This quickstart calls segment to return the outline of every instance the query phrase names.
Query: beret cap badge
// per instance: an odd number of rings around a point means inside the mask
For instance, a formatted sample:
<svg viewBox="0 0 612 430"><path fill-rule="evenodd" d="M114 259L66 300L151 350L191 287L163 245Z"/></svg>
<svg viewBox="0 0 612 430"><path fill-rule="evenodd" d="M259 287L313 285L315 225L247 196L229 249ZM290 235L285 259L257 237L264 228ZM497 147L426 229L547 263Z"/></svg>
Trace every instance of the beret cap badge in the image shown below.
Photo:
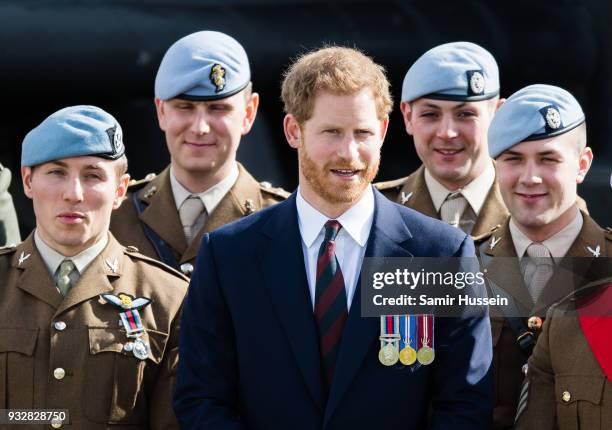
<svg viewBox="0 0 612 430"><path fill-rule="evenodd" d="M225 88L226 82L225 76L226 72L224 68L220 64L216 64L211 68L210 78L211 82L215 85L216 92L220 92Z"/></svg>
<svg viewBox="0 0 612 430"><path fill-rule="evenodd" d="M477 95L483 94L485 89L485 79L481 71L472 71L468 73L469 83L469 87L472 94Z"/></svg>
<svg viewBox="0 0 612 430"><path fill-rule="evenodd" d="M555 130L561 127L561 117L559 111L553 106L551 106L546 109L546 113L545 118L547 126L552 129Z"/></svg>

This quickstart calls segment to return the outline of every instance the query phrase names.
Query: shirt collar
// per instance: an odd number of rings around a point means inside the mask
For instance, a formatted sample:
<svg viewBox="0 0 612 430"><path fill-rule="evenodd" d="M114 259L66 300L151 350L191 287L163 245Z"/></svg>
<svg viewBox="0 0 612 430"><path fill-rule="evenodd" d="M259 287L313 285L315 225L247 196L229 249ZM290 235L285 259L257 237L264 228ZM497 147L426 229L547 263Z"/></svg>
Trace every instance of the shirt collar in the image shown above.
<svg viewBox="0 0 612 430"><path fill-rule="evenodd" d="M487 166L483 172L464 187L455 191L460 191L467 201L476 215L478 215L483 205L487 195L495 180L495 169L492 163L487 163ZM449 190L434 178L426 168L425 171L425 181L433 202L436 211L440 211L441 206L448 195L453 192Z"/></svg>
<svg viewBox="0 0 612 430"><path fill-rule="evenodd" d="M570 223L560 231L548 239L542 242L548 249L554 258L564 257L574 241L578 237L583 225L583 216L578 210L576 215ZM517 255L520 259L523 257L527 248L533 241L526 236L518 227L511 217L509 225L510 231Z"/></svg>
<svg viewBox="0 0 612 430"><path fill-rule="evenodd" d="M62 262L67 259L71 260L75 265L80 275L81 273L82 275L90 263L101 253L108 243L108 234L104 235L98 242L76 255L71 257L65 256L49 246L44 241L36 229L34 236L35 245L50 273L53 276Z"/></svg>
<svg viewBox="0 0 612 430"><path fill-rule="evenodd" d="M208 214L211 214L223 198L236 182L239 175L239 171L237 163L233 163L233 167L230 174L212 187L205 191L200 193L193 193L186 189L175 177L172 166L170 168L170 179L171 187L177 209L180 208L184 201L191 195L198 196L202 201Z"/></svg>
<svg viewBox="0 0 612 430"><path fill-rule="evenodd" d="M345 231L359 246L364 247L367 241L373 221L374 207L374 194L370 185L368 186L361 199L348 210L336 219L339 221L343 228L340 232ZM307 247L310 247L316 239L322 232L324 225L329 219L306 201L302 196L300 187L298 187L296 202L299 226L302 238Z"/></svg>

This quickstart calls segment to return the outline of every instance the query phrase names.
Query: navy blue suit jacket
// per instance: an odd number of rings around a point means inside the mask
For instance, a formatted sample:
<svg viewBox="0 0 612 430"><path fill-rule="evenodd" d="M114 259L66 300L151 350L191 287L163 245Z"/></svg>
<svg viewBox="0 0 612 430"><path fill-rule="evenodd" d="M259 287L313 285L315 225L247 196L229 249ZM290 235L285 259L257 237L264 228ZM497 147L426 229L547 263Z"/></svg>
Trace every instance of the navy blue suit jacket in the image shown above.
<svg viewBox="0 0 612 430"><path fill-rule="evenodd" d="M327 397L324 389L316 328L306 275L294 194L286 201L217 230L204 237L184 308L181 326L179 368L174 408L183 429L259 429L263 430L366 429L415 429L429 427L437 429L488 429L492 407L492 384L489 372L492 354L489 320L485 317L436 318L435 336L436 358L433 364L413 370L402 366L385 367L378 361L379 341L379 319L360 317L361 298L358 290L354 296L339 352L334 383ZM365 256L474 256L472 240L457 229L391 202L375 190L375 212Z"/></svg>

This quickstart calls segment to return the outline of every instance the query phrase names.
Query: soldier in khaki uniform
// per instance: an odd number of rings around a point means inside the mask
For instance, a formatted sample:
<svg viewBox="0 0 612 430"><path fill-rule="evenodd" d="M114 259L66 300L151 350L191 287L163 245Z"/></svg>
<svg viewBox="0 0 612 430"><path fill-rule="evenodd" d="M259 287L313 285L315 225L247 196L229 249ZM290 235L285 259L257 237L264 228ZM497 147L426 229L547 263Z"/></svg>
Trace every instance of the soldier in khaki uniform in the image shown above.
<svg viewBox="0 0 612 430"><path fill-rule="evenodd" d="M160 260L190 276L202 235L225 224L285 199L290 194L265 182L258 183L236 159L236 153L241 137L249 132L256 116L259 99L258 94L252 91L248 58L242 46L234 39L222 33L210 31L201 31L182 38L169 48L160 65L155 84L155 100L160 127L164 131L171 158L170 166L158 176L151 174L145 180L132 182L125 202L112 218L111 229L121 243L135 246L146 255Z"/></svg>
<svg viewBox="0 0 612 430"><path fill-rule="evenodd" d="M3 248L0 252L0 276L3 280L0 299L0 408L23 408L68 409L70 423L52 422L53 428L96 429L163 429L178 428L171 406L178 355L179 310L187 288L187 277L158 262L120 245L108 231L111 211L120 205L129 180L120 126L112 116L94 106L77 106L63 109L50 116L26 136L22 149L22 178L26 195L32 199L37 222L35 231L17 247Z"/></svg>
<svg viewBox="0 0 612 430"><path fill-rule="evenodd" d="M488 156L487 135L488 127L496 111L503 101L499 96L499 74L496 62L490 53L478 45L467 42L455 42L438 46L428 51L419 58L408 71L403 81L401 108L407 132L413 137L417 154L424 164L408 177L376 184L377 188L390 199L427 215L447 222L474 236L481 235L502 222L508 214L499 191L493 162Z"/></svg>
<svg viewBox="0 0 612 430"><path fill-rule="evenodd" d="M516 430L570 430L577 429L600 430L612 428L612 347L609 342L612 329L612 277L595 282L582 288L577 294L550 309L540 337L529 361L529 370L521 393Z"/></svg>
<svg viewBox="0 0 612 430"><path fill-rule="evenodd" d="M9 194L8 189L11 182L11 172L0 163L0 246L8 244L15 244L21 242L18 223L16 214L11 195Z"/></svg>
<svg viewBox="0 0 612 430"><path fill-rule="evenodd" d="M494 368L497 402L494 419L499 428L512 428L526 364L541 329L543 318L550 306L586 283L604 276L611 270L605 263L612 254L612 236L583 211L576 202L577 184L581 183L590 168L593 156L591 149L586 146L586 129L584 114L573 96L561 88L545 85L532 85L513 94L499 110L491 124L489 134L491 156L495 158L501 193L511 214L502 225L475 239L477 247L492 295L500 294L509 298L512 306L491 309L494 351Z"/></svg>

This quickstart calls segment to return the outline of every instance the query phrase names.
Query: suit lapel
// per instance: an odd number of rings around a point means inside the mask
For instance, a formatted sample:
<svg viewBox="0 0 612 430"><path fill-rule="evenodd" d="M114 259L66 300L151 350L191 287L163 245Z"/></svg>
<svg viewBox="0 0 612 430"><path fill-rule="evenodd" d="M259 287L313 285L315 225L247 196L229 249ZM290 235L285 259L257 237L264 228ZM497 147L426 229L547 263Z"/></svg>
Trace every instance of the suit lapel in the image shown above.
<svg viewBox="0 0 612 430"><path fill-rule="evenodd" d="M22 272L17 284L18 288L47 303L54 308L57 309L62 301L62 297L55 287L54 281L47 267L39 253L36 249L33 238L35 233L32 233L27 239L18 246L12 260L12 266L18 268Z"/></svg>
<svg viewBox="0 0 612 430"><path fill-rule="evenodd" d="M505 291L521 305L526 311L532 309L533 303L531 296L525 284L523 275L520 270L519 261L512 238L509 227L509 222L510 218L508 217L502 227L494 232L491 237L487 242L485 252L488 256L492 257L485 266L487 278Z"/></svg>
<svg viewBox="0 0 612 430"><path fill-rule="evenodd" d="M205 223L183 255L180 262L181 263L190 261L196 257L203 234L214 230L230 222L241 218L248 214L246 207L247 200L251 201L253 210L257 210L261 208L259 183L248 173L240 163L238 163L239 175L235 183L229 191L222 199L214 210L209 216Z"/></svg>
<svg viewBox="0 0 612 430"><path fill-rule="evenodd" d="M361 317L361 278L359 278L356 291L351 306L346 326L344 330L340 347L333 384L331 390L325 416L325 423L327 423L354 379L357 373L373 344L377 339L379 324L378 318L367 318ZM412 255L406 248L405 244L412 236L396 206L375 190L375 209L372 227L368 240L365 257L411 257Z"/></svg>
<svg viewBox="0 0 612 430"><path fill-rule="evenodd" d="M62 302L57 310L56 316L76 305L99 295L114 290L110 281L121 276L124 253L124 249L109 233L109 242L102 252L89 264L77 282L70 290Z"/></svg>
<svg viewBox="0 0 612 430"><path fill-rule="evenodd" d="M482 207L480 211L473 229L470 236L475 237L487 233L494 227L503 223L506 218L508 217L509 213L502 198L496 173L495 179L493 185L489 191Z"/></svg>
<svg viewBox="0 0 612 430"><path fill-rule="evenodd" d="M168 167L145 187L138 194L138 198L147 205L146 209L138 217L154 231L172 248L181 255L186 251L187 245L174 198L170 182L170 168Z"/></svg>
<svg viewBox="0 0 612 430"><path fill-rule="evenodd" d="M284 330L298 366L305 380L309 390L316 404L323 411L325 397L322 378L318 339L305 269L301 237L298 225L295 192L289 199L281 203L263 226L261 231L265 238L262 248L258 254L266 287L281 324Z"/></svg>
<svg viewBox="0 0 612 430"><path fill-rule="evenodd" d="M425 169L423 165L409 176L401 190L398 203L402 204L423 214L434 218L439 219L439 215L435 208L425 181L424 172L425 174ZM404 204L401 200L406 198L410 196Z"/></svg>

